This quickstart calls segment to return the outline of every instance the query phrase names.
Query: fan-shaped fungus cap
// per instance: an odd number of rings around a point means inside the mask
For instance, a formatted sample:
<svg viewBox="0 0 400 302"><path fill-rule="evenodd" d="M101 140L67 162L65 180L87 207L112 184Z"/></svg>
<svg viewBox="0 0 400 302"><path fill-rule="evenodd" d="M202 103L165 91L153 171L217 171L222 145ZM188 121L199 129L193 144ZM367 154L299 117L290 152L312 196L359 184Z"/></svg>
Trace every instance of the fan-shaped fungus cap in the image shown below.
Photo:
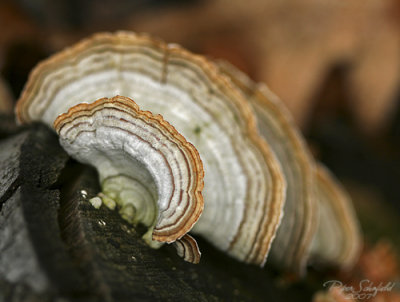
<svg viewBox="0 0 400 302"><path fill-rule="evenodd" d="M198 247L196 240L188 234L187 234L179 240L173 243L175 247L179 256L183 258L185 261L190 262L195 264L199 263L201 254Z"/></svg>
<svg viewBox="0 0 400 302"><path fill-rule="evenodd" d="M317 261L321 264L335 265L344 268L351 267L356 261L361 247L361 237L357 218L352 206L351 200L345 191L338 183L327 169L320 164L315 163L306 145L290 114L279 99L263 84L256 84L244 74L226 62L217 62L220 69L228 75L235 85L241 89L254 109L257 119L257 124L261 135L265 137L281 163L288 186L287 191L287 197L284 209L284 217L271 249L271 259L278 266L303 273L308 262Z"/></svg>
<svg viewBox="0 0 400 302"><path fill-rule="evenodd" d="M316 169L316 197L319 200L320 206L319 222L315 236L312 243L311 252L311 261L315 263L336 266L346 269L351 268L357 260L362 246L362 238L357 218L352 205L350 197L329 171L323 165L319 164Z"/></svg>
<svg viewBox="0 0 400 302"><path fill-rule="evenodd" d="M263 265L282 217L286 186L280 165L267 143L258 135L253 111L239 90L220 72L216 66L203 57L195 55L175 45L169 45L149 37L126 32L119 32L114 34L97 34L52 57L38 65L32 73L17 106L17 116L22 123L40 119L51 126L58 114L66 112L68 108L82 102L91 102L102 97L111 97L118 94L133 98L142 109L161 114L168 121L199 151L204 167L205 174L203 195L206 203L201 219L194 226L193 231L203 235L216 246L242 261Z"/></svg>
<svg viewBox="0 0 400 302"><path fill-rule="evenodd" d="M201 192L203 185L203 167L197 150L189 143L167 122L159 115L154 115L147 111L141 111L134 101L125 97L117 96L111 99L103 98L91 104L80 104L73 107L65 114L60 115L54 122L54 127L59 135L61 144L70 156L82 162L94 166L98 171L104 195L113 200L122 208L122 214L136 223L140 222L149 227L154 240L171 243L184 236L198 220L203 209L203 199Z"/></svg>
<svg viewBox="0 0 400 302"><path fill-rule="evenodd" d="M287 184L287 191L284 209L284 217L272 245L271 254L271 260L278 267L303 274L306 268L311 242L315 232L318 212L318 205L315 201L314 194L314 161L306 145L290 114L281 101L270 91L266 85L255 83L246 75L227 62L217 61L220 70L229 76L234 85L242 91L253 108L256 115L257 124L260 134L266 139L280 162Z"/></svg>

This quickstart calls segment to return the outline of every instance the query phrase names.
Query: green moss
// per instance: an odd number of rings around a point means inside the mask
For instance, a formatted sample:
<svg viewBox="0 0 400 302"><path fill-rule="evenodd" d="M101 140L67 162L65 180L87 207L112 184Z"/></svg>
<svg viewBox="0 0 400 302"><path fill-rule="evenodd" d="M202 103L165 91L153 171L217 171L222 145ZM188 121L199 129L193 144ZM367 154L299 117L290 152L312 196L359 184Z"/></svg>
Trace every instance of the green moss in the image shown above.
<svg viewBox="0 0 400 302"><path fill-rule="evenodd" d="M200 126L196 126L194 129L194 133L197 135L199 135L201 133L202 129Z"/></svg>

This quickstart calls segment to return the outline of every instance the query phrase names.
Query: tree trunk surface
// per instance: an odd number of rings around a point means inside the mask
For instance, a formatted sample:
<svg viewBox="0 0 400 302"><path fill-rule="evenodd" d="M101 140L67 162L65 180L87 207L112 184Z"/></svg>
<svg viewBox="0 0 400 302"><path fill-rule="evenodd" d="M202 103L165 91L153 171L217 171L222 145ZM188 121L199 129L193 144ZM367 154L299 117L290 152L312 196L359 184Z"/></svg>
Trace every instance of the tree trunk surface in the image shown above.
<svg viewBox="0 0 400 302"><path fill-rule="evenodd" d="M103 206L97 210L87 201L99 192L97 172L70 159L60 146L56 135L40 124L24 129L18 128L6 118L0 118L0 233L0 302L19 301L286 301L311 300L311 290L301 283L290 286L290 290L278 284L279 275L270 269L243 264L222 253L201 238L197 238L203 255L199 265L188 264L177 256L174 247L166 245L158 250L151 249L140 239L144 231L141 227L134 227L122 220L117 210L113 211Z"/></svg>

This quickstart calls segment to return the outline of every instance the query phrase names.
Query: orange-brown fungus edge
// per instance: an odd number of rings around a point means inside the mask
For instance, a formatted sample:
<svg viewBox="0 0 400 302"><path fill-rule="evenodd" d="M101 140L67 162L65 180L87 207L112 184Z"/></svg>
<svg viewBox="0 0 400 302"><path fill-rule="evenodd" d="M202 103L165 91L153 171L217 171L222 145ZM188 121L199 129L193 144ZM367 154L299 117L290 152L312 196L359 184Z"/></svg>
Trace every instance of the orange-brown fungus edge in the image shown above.
<svg viewBox="0 0 400 302"><path fill-rule="evenodd" d="M108 103L118 103L124 106L124 108L130 110L136 116L140 116L144 121L156 123L172 135L175 139L181 143L191 156L193 166L194 164L196 182L193 188L194 196L194 202L190 209L191 213L180 224L182 225L169 232L153 230L153 240L170 243L179 239L189 232L194 225L199 219L204 207L204 200L201 192L204 186L204 174L203 165L198 152L196 148L189 142L169 123L159 114L155 115L148 111L141 111L138 106L132 99L121 96L116 96L110 99L106 98L99 99L91 104L83 103L79 104L70 108L67 113L61 114L54 122L54 127L58 134L60 129L67 123L84 112L89 112Z"/></svg>

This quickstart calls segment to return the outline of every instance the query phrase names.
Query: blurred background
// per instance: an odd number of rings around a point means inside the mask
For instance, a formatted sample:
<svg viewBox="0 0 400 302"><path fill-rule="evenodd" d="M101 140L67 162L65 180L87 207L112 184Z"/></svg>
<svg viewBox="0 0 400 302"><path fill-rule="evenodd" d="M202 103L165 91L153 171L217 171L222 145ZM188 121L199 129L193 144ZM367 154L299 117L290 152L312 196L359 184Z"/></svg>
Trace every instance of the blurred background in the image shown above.
<svg viewBox="0 0 400 302"><path fill-rule="evenodd" d="M366 276L372 280L399 280L400 220L400 46L400 0L209 0L90 0L86 1L70 0L53 1L49 0L0 0L0 92L18 98L29 73L37 62L95 32L102 31L129 30L149 33L171 43L177 43L192 51L214 58L226 59L248 74L255 80L265 82L289 108L315 156L332 170L344 184L352 196L366 236L366 246L355 274Z"/></svg>

